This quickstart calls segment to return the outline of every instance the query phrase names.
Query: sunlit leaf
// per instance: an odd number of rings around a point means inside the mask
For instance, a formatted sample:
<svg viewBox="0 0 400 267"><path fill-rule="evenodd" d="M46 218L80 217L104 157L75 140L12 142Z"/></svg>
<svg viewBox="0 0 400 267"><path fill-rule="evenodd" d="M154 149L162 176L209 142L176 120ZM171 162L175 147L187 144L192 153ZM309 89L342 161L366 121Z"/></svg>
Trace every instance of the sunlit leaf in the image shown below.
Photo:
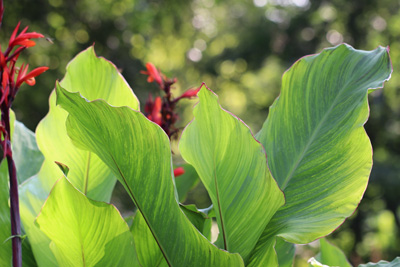
<svg viewBox="0 0 400 267"><path fill-rule="evenodd" d="M91 199L109 202L116 179L109 168L93 153L76 148L71 142L67 134L65 124L68 113L61 108L56 106L56 96L54 92L50 95L49 106L49 112L39 124L36 130L37 143L45 158L44 162L39 174L21 186L21 218L33 248L36 259L41 266L54 266L55 260L49 248L49 239L37 229L33 222L54 184L63 174L62 170L57 166L56 161L69 167L68 177L73 185ZM74 92L78 91L88 99L103 99L114 106L128 106L138 110L138 100L115 66L110 62L95 55L93 46L89 48L76 56L67 66L67 72L61 83L68 90Z"/></svg>
<svg viewBox="0 0 400 267"><path fill-rule="evenodd" d="M319 54L305 57L296 62L283 76L281 95L270 108L269 116L257 137L266 149L269 166L274 177L285 194L286 203L275 215L266 228L252 256L253 266L260 266L258 259L266 248L263 243L277 235L292 243L308 243L333 231L349 216L354 212L365 191L372 165L372 153L370 141L363 127L369 115L367 96L369 88L380 88L391 75L391 66L387 49L380 47L370 52L358 50L343 44L334 48L326 49Z"/></svg>
<svg viewBox="0 0 400 267"><path fill-rule="evenodd" d="M68 133L77 147L89 150L95 153L111 168L125 188L148 225L160 248L167 263L172 266L244 266L241 257L237 254L230 254L215 247L192 225L180 209L175 197L175 192L172 179L171 151L168 137L159 126L151 122L142 114L127 107L115 108L102 101L88 102L77 94L70 93L58 85L57 89L58 103L70 113L67 122Z"/></svg>
<svg viewBox="0 0 400 267"><path fill-rule="evenodd" d="M250 130L244 123L221 108L216 95L207 88L202 88L198 94L200 102L194 109L195 118L183 131L179 146L182 157L195 168L207 190L213 203L217 218L220 234L216 244L226 250L240 253L245 261L254 247L265 227L278 208L284 204L283 194L270 174L267 164L265 152L262 146L253 136Z"/></svg>
<svg viewBox="0 0 400 267"><path fill-rule="evenodd" d="M59 266L139 266L136 257L132 236L127 225L116 208L112 205L91 200L76 189L72 185L66 178L61 178L55 185L36 220L37 224L44 233L51 239L50 248L57 260Z"/></svg>

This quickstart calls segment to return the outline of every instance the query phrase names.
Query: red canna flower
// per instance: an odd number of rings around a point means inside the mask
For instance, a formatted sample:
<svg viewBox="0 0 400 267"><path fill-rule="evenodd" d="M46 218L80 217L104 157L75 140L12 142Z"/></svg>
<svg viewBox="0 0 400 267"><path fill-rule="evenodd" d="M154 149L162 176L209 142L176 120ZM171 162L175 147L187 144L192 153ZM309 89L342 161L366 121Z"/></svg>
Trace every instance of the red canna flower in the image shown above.
<svg viewBox="0 0 400 267"><path fill-rule="evenodd" d="M155 81L161 86L163 86L163 81L161 73L160 73L152 63L147 63L146 65L147 71L141 71L140 73L147 75L148 75L147 81L150 83L154 81Z"/></svg>
<svg viewBox="0 0 400 267"><path fill-rule="evenodd" d="M33 70L27 74L26 73L29 65L26 65L25 69L22 64L19 74L18 72L18 75L16 85L18 87L24 82L31 86L35 85L35 77L41 74L49 69L48 67L39 67Z"/></svg>
<svg viewBox="0 0 400 267"><path fill-rule="evenodd" d="M19 22L13 32L13 33L10 38L9 44L9 48L13 48L15 46L19 45L27 47L31 47L35 45L35 42L29 39L37 38L41 38L45 37L42 34L34 32L28 33L26 33L28 27L25 27L20 34L16 37L20 24L20 22Z"/></svg>
<svg viewBox="0 0 400 267"><path fill-rule="evenodd" d="M161 97L156 97L154 103L148 104L152 106L150 107L149 105L148 108L151 109L151 113L147 116L148 119L154 122L160 126L162 125L162 116L161 112L162 108L162 101Z"/></svg>
<svg viewBox="0 0 400 267"><path fill-rule="evenodd" d="M178 168L174 169L174 176L177 177L182 175L186 172L185 171L183 167L176 167Z"/></svg>

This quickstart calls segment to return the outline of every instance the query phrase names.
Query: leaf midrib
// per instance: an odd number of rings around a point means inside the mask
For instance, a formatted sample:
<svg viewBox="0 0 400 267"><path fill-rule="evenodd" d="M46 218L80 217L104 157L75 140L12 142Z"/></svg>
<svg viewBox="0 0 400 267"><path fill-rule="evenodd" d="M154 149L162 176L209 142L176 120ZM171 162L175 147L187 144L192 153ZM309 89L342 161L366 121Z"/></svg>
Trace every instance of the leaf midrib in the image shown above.
<svg viewBox="0 0 400 267"><path fill-rule="evenodd" d="M346 82L346 86L343 86L342 88L336 96L334 100L328 110L318 124L316 128L314 128L313 132L307 143L304 147L297 160L292 166L289 173L283 181L281 189L284 191L287 185L290 181L292 178L294 173L297 169L300 163L304 158L305 155L313 142L315 141L317 134L322 126L323 125L337 103L341 95L345 90L344 90L349 82Z"/></svg>
<svg viewBox="0 0 400 267"><path fill-rule="evenodd" d="M111 153L109 154L115 165L118 170L118 171L124 182L129 191L129 193L133 199L135 204L136 204L137 208L141 213L154 238L162 253L166 261L169 266L172 266L166 254L166 253L161 245L161 244L154 232L145 215L143 212L141 207L137 201L130 187L129 186L125 177L114 158L112 154Z"/></svg>

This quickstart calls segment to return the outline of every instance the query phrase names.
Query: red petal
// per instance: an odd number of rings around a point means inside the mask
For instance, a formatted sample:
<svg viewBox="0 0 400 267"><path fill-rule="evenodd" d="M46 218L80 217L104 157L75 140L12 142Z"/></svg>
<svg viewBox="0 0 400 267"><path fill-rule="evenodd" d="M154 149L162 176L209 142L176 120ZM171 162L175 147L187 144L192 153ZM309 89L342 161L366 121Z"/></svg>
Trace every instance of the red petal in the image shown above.
<svg viewBox="0 0 400 267"><path fill-rule="evenodd" d="M174 176L177 177L184 174L185 172L185 171L183 167L179 167L175 169L174 170Z"/></svg>
<svg viewBox="0 0 400 267"><path fill-rule="evenodd" d="M38 67L26 75L22 76L19 80L17 78L17 84L16 86L18 87L24 82L28 83L30 86L32 82L28 82L27 80L31 80L29 79L36 77L49 69L48 67Z"/></svg>
<svg viewBox="0 0 400 267"><path fill-rule="evenodd" d="M163 82L163 81L160 73L152 63L147 63L146 66L148 73L149 77L153 78L152 79L151 82L155 80L161 87ZM149 79L148 80L149 82Z"/></svg>
<svg viewBox="0 0 400 267"><path fill-rule="evenodd" d="M201 87L200 87L196 89L190 89L185 92L185 93L180 96L180 98L187 98L196 97Z"/></svg>
<svg viewBox="0 0 400 267"><path fill-rule="evenodd" d="M13 46L19 45L27 47L32 47L36 45L37 44L33 41L28 39L18 39L18 38L14 40L10 46L12 47Z"/></svg>
<svg viewBox="0 0 400 267"><path fill-rule="evenodd" d="M28 79L24 81L26 82L26 83L31 86L35 85L36 82L34 77Z"/></svg>
<svg viewBox="0 0 400 267"><path fill-rule="evenodd" d="M10 38L9 45L13 42L15 38L19 28L20 24L20 22L18 22L18 23L12 34Z"/></svg>
<svg viewBox="0 0 400 267"><path fill-rule="evenodd" d="M28 33L21 34L15 39L27 39L37 38L41 38L45 37L41 34L36 32L32 32Z"/></svg>
<svg viewBox="0 0 400 267"><path fill-rule="evenodd" d="M153 109L151 115L152 119L151 120L157 124L161 126L162 122L162 117L161 113L162 105L162 101L161 97L156 97L154 102Z"/></svg>

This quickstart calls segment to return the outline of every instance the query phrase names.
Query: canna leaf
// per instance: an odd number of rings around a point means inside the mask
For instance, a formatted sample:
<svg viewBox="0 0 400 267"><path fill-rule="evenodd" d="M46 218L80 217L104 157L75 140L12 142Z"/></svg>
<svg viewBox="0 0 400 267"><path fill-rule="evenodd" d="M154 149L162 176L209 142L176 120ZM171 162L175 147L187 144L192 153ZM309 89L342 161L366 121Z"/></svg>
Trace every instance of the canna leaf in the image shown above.
<svg viewBox="0 0 400 267"><path fill-rule="evenodd" d="M242 258L236 254L230 254L215 247L192 225L180 209L175 197L175 193L172 178L172 168L170 144L167 136L159 126L151 122L142 114L127 107L113 107L102 101L88 102L77 93L70 93L57 84L57 103L70 113L67 122L68 133L76 147L94 152L110 167L129 194L148 225L168 265L175 266L243 266Z"/></svg>
<svg viewBox="0 0 400 267"><path fill-rule="evenodd" d="M267 224L278 208L283 205L284 201L283 195L270 173L267 164L265 152L262 146L253 136L249 128L241 121L221 108L218 102L218 98L211 90L203 87L198 94L200 101L194 110L194 120L184 129L179 145L179 149L183 158L189 163L194 166L209 194L213 204L216 215L220 233L217 245L226 250L240 253L245 262Z"/></svg>
<svg viewBox="0 0 400 267"><path fill-rule="evenodd" d="M366 264L361 264L357 267L396 267L400 266L400 257L396 257L392 262L390 262L382 260L377 263L374 263L370 262Z"/></svg>
<svg viewBox="0 0 400 267"><path fill-rule="evenodd" d="M267 226L252 255L249 266L260 266L266 263L261 261L271 238L277 235L292 243L308 243L333 231L349 216L354 212L365 191L372 165L372 151L370 142L363 127L369 115L367 96L369 89L382 87L384 82L389 79L392 70L387 48L379 47L372 51L361 51L344 44L336 47L323 50L320 54L305 57L296 62L283 76L281 95L271 107L269 115L257 137L266 149L269 166L274 177L285 194L286 203L275 215Z"/></svg>
<svg viewBox="0 0 400 267"><path fill-rule="evenodd" d="M139 266L136 257L133 239L128 226L116 208L112 205L91 200L80 192L65 178L61 178L55 185L36 220L37 224L44 233L51 239L50 248L57 260L58 266Z"/></svg>
<svg viewBox="0 0 400 267"><path fill-rule="evenodd" d="M49 112L39 124L36 130L36 136L38 145L45 158L44 162L38 175L26 181L20 188L21 192L21 217L23 225L31 242L34 254L40 266L55 266L55 259L49 248L49 240L33 223L50 191L55 182L64 175L62 171L57 165L56 161L69 167L68 177L73 185L91 199L109 202L116 180L115 176L107 166L93 153L76 148L68 137L65 124L68 113L61 108L56 106L56 96L53 91L49 100ZM67 72L61 83L70 91L80 91L82 95L92 100L97 99L103 99L114 106L129 106L134 109L139 109L138 100L124 79L112 63L96 56L93 47L90 47L76 56L67 66Z"/></svg>
<svg viewBox="0 0 400 267"><path fill-rule="evenodd" d="M348 261L344 253L339 248L328 242L325 238L322 238L318 241L320 241L320 254L319 252L315 259L319 261L320 263L331 266L349 267L353 267L352 266Z"/></svg>
<svg viewBox="0 0 400 267"><path fill-rule="evenodd" d="M14 126L14 131L12 137L12 143L13 159L14 159L17 171L17 177L20 184L27 179L34 175L38 173L43 162L44 158L37 145L36 140L35 134L32 132L23 124L21 122L15 121Z"/></svg>

